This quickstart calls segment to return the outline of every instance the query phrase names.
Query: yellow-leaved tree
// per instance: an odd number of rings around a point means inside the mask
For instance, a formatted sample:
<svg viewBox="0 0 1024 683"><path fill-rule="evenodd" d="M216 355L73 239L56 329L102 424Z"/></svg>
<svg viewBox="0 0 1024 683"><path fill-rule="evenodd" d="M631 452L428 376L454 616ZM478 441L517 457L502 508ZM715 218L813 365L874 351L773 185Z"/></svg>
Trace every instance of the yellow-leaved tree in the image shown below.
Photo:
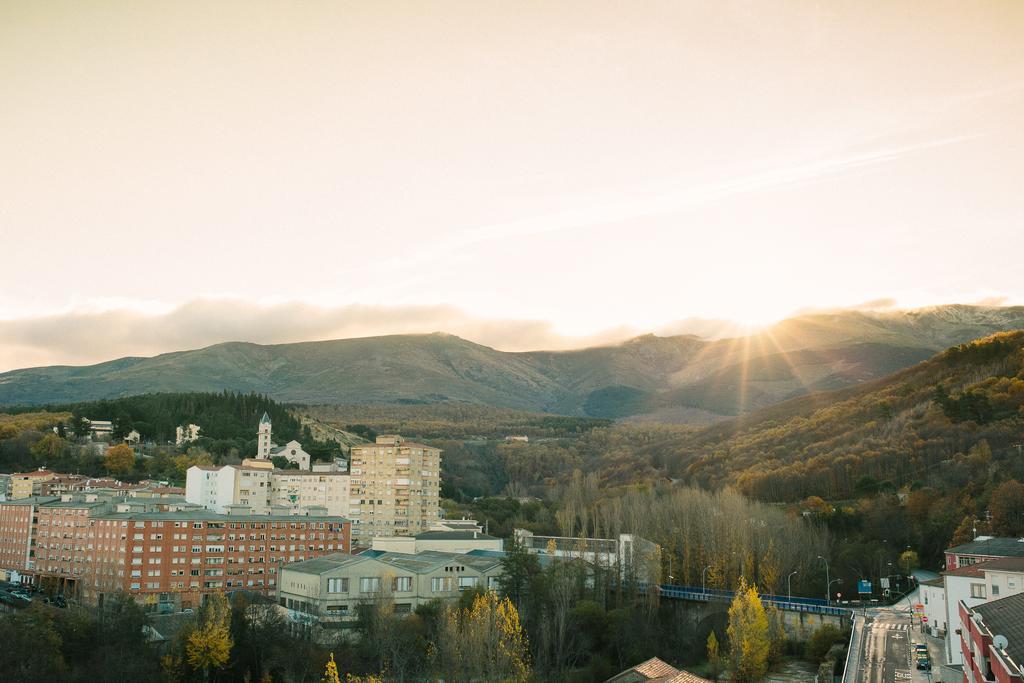
<svg viewBox="0 0 1024 683"><path fill-rule="evenodd" d="M198 625L189 635L186 642L186 656L189 663L194 669L203 671L205 679L209 679L210 671L223 668L228 662L233 644L230 632L230 606L223 594L213 593L207 596L198 616Z"/></svg>
<svg viewBox="0 0 1024 683"><path fill-rule="evenodd" d="M768 618L755 586L749 585L742 576L728 613L729 621L727 631L729 639L733 676L736 681L758 681L766 675L768 668L770 648L771 644Z"/></svg>
<svg viewBox="0 0 1024 683"><path fill-rule="evenodd" d="M324 674L321 679L321 683L341 683L337 667L334 659L333 652L330 654L328 662L326 664Z"/></svg>
<svg viewBox="0 0 1024 683"><path fill-rule="evenodd" d="M134 468L135 462L135 454L133 449L129 446L125 444L119 444L109 448L106 453L104 460L105 467L111 474L120 475L126 474Z"/></svg>
<svg viewBox="0 0 1024 683"><path fill-rule="evenodd" d="M490 591L476 596L470 609L449 610L442 622L442 634L437 653L438 663L447 680L503 681L513 683L525 682L530 676L529 658L526 637L521 626L517 609L508 598L499 599L496 593Z"/></svg>

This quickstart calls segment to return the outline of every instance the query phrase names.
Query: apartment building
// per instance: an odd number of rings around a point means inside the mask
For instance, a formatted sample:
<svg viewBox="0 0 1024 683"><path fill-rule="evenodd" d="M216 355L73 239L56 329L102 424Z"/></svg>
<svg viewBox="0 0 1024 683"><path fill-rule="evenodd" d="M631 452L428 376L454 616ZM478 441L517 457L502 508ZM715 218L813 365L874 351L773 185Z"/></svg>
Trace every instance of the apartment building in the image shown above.
<svg viewBox="0 0 1024 683"><path fill-rule="evenodd" d="M961 602L958 606L960 620L963 625L959 632L959 642L963 663L963 679L965 683L1021 683L1024 679L1024 595L1019 594L972 607Z"/></svg>
<svg viewBox="0 0 1024 683"><path fill-rule="evenodd" d="M254 514L268 513L271 503L271 478L274 471L272 465L268 467L239 465L227 465L222 467L204 466L191 466L186 473L186 501L216 512L224 513L232 506L248 506Z"/></svg>
<svg viewBox="0 0 1024 683"><path fill-rule="evenodd" d="M286 564L302 561L349 548L349 523L345 519L319 516L279 515L241 516L202 512L113 513L97 516L94 521L95 549L92 570L81 593L87 602L100 603L104 595L119 591L177 609L197 606L204 593L242 589L265 592L275 589L280 570Z"/></svg>
<svg viewBox="0 0 1024 683"><path fill-rule="evenodd" d="M441 450L423 444L406 441L399 435L380 435L374 444L352 447L350 451L351 498L348 516L353 522L353 543L367 545L373 537L415 535L427 530L440 519L440 506L439 499Z"/></svg>
<svg viewBox="0 0 1024 683"><path fill-rule="evenodd" d="M42 495L42 488L43 484L55 478L56 473L40 468L39 470L22 473L14 473L10 475L9 494L8 499L15 500Z"/></svg>
<svg viewBox="0 0 1024 683"><path fill-rule="evenodd" d="M1024 539L986 536L978 536L973 541L950 548L945 551L945 569L950 570L988 560L1011 557L1024 558Z"/></svg>
<svg viewBox="0 0 1024 683"><path fill-rule="evenodd" d="M274 589L282 565L350 549L350 524L345 518L310 514L260 515L221 514L205 510L172 509L163 498L157 501L100 499L95 496L66 496L62 498L31 498L0 503L0 569L6 578L13 574L36 585L53 585L57 590L96 605L107 595L120 590L164 612L197 605L205 593L241 589L267 592Z"/></svg>
<svg viewBox="0 0 1024 683"><path fill-rule="evenodd" d="M57 499L51 498L24 497L16 500L11 500L0 503L0 580L18 580L20 573L34 567L33 548L33 530L38 507L41 503L52 502Z"/></svg>
<svg viewBox="0 0 1024 683"><path fill-rule="evenodd" d="M361 602L386 594L393 598L396 614L409 613L422 603L435 599L457 599L461 592L478 588L497 589L502 570L500 553L460 554L429 551L411 555L400 553L368 551L358 555L337 553L283 567L277 592L280 605L289 610L289 616L296 623L324 622L342 623L356 619L356 606Z"/></svg>
<svg viewBox="0 0 1024 683"><path fill-rule="evenodd" d="M270 501L272 505L305 508L316 506L325 508L328 515L348 516L350 504L350 476L347 472L337 471L314 471L290 470L275 470L271 479Z"/></svg>
<svg viewBox="0 0 1024 683"><path fill-rule="evenodd" d="M226 512L233 508L248 507L254 514L265 514L281 508L300 510L314 507L324 508L329 516L346 516L349 508L350 477L347 473L338 471L336 467L326 466L313 471L275 469L269 461L246 459L243 464L218 467L193 466L187 471L185 499L189 502L217 512Z"/></svg>

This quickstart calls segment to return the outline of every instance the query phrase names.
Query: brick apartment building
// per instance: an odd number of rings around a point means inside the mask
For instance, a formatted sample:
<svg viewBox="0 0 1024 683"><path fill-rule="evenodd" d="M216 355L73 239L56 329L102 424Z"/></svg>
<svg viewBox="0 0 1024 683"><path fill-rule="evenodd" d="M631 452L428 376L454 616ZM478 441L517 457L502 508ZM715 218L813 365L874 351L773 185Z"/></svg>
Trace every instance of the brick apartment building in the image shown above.
<svg viewBox="0 0 1024 683"><path fill-rule="evenodd" d="M1024 594L1019 594L969 608L962 600L958 605L962 627L958 630L963 658L963 683L1022 683L1024 677Z"/></svg>
<svg viewBox="0 0 1024 683"><path fill-rule="evenodd" d="M78 500L66 495L64 499L31 498L0 503L0 574L16 571L24 582L51 588L93 604L103 603L104 596L121 591L165 611L197 606L204 594L217 591L246 590L268 592L276 588L278 572L283 565L350 549L350 523L345 518L314 515L234 515L198 510L116 512L108 500Z"/></svg>

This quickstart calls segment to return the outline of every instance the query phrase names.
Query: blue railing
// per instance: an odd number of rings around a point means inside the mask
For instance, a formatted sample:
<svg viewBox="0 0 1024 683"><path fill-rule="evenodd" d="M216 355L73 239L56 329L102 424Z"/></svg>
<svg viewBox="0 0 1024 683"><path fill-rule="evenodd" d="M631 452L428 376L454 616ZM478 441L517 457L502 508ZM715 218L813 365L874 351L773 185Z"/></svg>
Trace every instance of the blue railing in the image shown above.
<svg viewBox="0 0 1024 683"><path fill-rule="evenodd" d="M821 599L780 596L761 593L760 597L763 603L772 605L779 609L791 611L840 616L847 616L850 612L846 608L831 606ZM658 588L659 594L664 597L694 601L727 601L731 602L735 595L734 591L728 590L661 584Z"/></svg>

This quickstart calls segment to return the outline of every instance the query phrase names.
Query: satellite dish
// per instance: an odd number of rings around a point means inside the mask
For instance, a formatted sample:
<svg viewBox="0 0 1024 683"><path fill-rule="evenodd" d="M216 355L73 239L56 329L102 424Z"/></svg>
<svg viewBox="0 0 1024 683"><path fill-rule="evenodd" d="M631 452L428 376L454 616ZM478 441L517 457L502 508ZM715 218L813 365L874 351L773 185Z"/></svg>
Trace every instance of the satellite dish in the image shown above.
<svg viewBox="0 0 1024 683"><path fill-rule="evenodd" d="M1008 640L1005 636L1001 635L996 635L993 639L994 646L1000 650L1005 650L1008 645Z"/></svg>

